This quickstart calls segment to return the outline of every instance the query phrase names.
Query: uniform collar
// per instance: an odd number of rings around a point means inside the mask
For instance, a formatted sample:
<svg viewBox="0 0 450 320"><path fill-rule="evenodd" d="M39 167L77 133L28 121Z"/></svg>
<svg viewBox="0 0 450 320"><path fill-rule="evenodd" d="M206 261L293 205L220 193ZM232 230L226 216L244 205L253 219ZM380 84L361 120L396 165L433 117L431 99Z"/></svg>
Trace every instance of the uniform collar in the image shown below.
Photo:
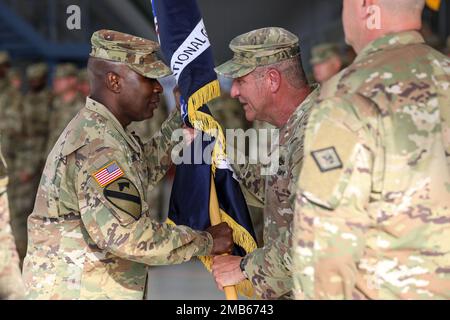
<svg viewBox="0 0 450 320"><path fill-rule="evenodd" d="M304 106L305 106L311 102L311 100L312 100L318 97L319 90L320 88L320 84L314 84L310 86L311 90L311 91L307 97L302 101L293 113L289 118L285 125L280 128L280 131L285 129L289 127L294 120L298 118L298 116L304 112Z"/></svg>
<svg viewBox="0 0 450 320"><path fill-rule="evenodd" d="M374 40L367 45L358 55L355 60L355 62L359 62L370 55L376 52L383 50L388 50L393 49L407 45L425 43L424 39L421 34L417 31L411 30L412 31L407 31L389 34Z"/></svg>
<svg viewBox="0 0 450 320"><path fill-rule="evenodd" d="M93 99L87 96L86 101L86 108L92 111L101 115L111 122L114 127L127 142L134 151L140 154L142 153L141 147L134 137L125 129L114 115L107 107Z"/></svg>

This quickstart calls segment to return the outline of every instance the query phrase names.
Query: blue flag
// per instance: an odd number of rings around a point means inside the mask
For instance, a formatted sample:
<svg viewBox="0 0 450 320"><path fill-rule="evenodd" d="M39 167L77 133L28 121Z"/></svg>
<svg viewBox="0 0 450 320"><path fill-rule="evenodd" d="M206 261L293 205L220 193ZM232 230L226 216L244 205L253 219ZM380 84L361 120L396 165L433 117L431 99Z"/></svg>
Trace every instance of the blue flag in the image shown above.
<svg viewBox="0 0 450 320"><path fill-rule="evenodd" d="M233 230L233 236L235 244L234 254L242 256L256 249L255 236L247 206L238 182L233 177L233 173L227 161L224 136L221 127L211 115L206 103L220 95L219 83L214 68L214 63L209 40L196 0L152 0L153 13L155 20L155 25L162 51L168 61L175 77L181 93L181 111L183 122L188 126L200 131L188 150L183 150L185 159L190 159L190 163L183 163L176 166L176 172L170 200L168 219L178 225L186 225L198 230L204 230L211 226L210 213L211 202L217 197L221 221L227 222ZM249 282L238 286L238 290L245 295L251 295ZM211 259L207 257L200 257L208 269L210 269Z"/></svg>

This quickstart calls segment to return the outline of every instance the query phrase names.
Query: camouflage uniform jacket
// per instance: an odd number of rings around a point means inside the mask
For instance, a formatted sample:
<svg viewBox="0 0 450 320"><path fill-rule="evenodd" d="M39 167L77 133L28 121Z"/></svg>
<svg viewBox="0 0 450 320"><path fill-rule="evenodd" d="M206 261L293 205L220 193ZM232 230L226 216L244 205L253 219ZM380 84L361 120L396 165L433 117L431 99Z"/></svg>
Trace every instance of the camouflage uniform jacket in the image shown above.
<svg viewBox="0 0 450 320"><path fill-rule="evenodd" d="M161 130L144 146L138 138L125 131L119 122L105 106L89 98L86 105L69 124L50 153L41 180L33 213L28 220L28 251L24 263L24 277L28 298L35 299L142 299L147 275L146 265L177 264L188 260L193 256L209 254L212 248L212 236L205 232L198 232L184 226L171 226L150 220L146 195L148 184L156 184L171 166L170 153L175 142L171 141L172 131L181 125L180 115L175 111L162 126Z"/></svg>
<svg viewBox="0 0 450 320"><path fill-rule="evenodd" d="M310 116L305 135L305 157L299 181L294 217L293 255L294 291L298 299L450 299L450 178L450 59L426 45L418 32L409 31L387 35L373 41L360 52L353 64L325 84Z"/></svg>
<svg viewBox="0 0 450 320"><path fill-rule="evenodd" d="M264 212L264 245L246 256L243 263L247 277L252 283L258 296L264 299L292 298L291 259L290 255L291 237L291 225L293 217L293 207L290 201L290 183L299 173L303 158L303 138L304 130L313 101L318 95L318 89L316 89L304 100L281 129L279 137L279 166L276 174L268 176L261 175L261 165L249 165L239 168L237 172L238 178L243 184L251 187L264 185ZM257 189L253 189L252 194L261 192Z"/></svg>
<svg viewBox="0 0 450 320"><path fill-rule="evenodd" d="M6 164L0 152L0 300L5 299L21 299L25 297L25 292L19 266L19 258L16 249L14 238L12 234L9 219L9 210L7 194L7 186L8 178L6 174Z"/></svg>

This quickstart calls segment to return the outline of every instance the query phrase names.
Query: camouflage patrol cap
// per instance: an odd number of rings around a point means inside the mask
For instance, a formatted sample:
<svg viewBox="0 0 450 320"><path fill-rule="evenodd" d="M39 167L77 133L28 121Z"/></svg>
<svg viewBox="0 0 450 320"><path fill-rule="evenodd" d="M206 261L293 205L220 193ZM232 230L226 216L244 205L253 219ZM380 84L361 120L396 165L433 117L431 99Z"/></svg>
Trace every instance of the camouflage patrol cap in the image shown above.
<svg viewBox="0 0 450 320"><path fill-rule="evenodd" d="M7 51L0 51L0 64L9 63L10 61L10 57Z"/></svg>
<svg viewBox="0 0 450 320"><path fill-rule="evenodd" d="M92 50L89 56L123 63L144 77L156 79L173 74L167 64L166 66L157 54L159 48L159 44L153 41L145 39L135 36L111 30L100 30L93 33L91 38Z"/></svg>
<svg viewBox="0 0 450 320"><path fill-rule="evenodd" d="M339 48L337 44L333 43L323 43L312 48L311 55L310 63L314 65L314 64L318 64L326 61L332 57L335 56L339 56Z"/></svg>
<svg viewBox="0 0 450 320"><path fill-rule="evenodd" d="M47 64L43 63L36 63L27 67L26 71L26 75L27 79L32 80L30 79L35 79L43 77L48 73L48 68Z"/></svg>
<svg viewBox="0 0 450 320"><path fill-rule="evenodd" d="M244 76L255 70L258 67L272 64L298 56L300 55L299 41L298 37L283 28L275 27L268 27L254 30L236 37L231 41L229 47L235 53L232 59L214 69L217 73L227 77L236 78Z"/></svg>
<svg viewBox="0 0 450 320"><path fill-rule="evenodd" d="M57 65L55 73L55 78L77 76L78 72L78 69L76 65L72 63L65 63Z"/></svg>

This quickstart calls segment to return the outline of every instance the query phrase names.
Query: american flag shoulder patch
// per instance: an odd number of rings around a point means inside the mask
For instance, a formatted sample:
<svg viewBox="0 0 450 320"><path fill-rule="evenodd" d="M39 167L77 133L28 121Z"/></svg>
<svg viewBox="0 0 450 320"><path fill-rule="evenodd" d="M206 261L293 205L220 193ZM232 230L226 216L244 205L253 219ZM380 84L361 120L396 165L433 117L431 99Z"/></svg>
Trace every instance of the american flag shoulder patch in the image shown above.
<svg viewBox="0 0 450 320"><path fill-rule="evenodd" d="M94 173L92 175L97 182L101 187L104 187L124 175L124 174L123 170L119 167L115 160L105 166Z"/></svg>

